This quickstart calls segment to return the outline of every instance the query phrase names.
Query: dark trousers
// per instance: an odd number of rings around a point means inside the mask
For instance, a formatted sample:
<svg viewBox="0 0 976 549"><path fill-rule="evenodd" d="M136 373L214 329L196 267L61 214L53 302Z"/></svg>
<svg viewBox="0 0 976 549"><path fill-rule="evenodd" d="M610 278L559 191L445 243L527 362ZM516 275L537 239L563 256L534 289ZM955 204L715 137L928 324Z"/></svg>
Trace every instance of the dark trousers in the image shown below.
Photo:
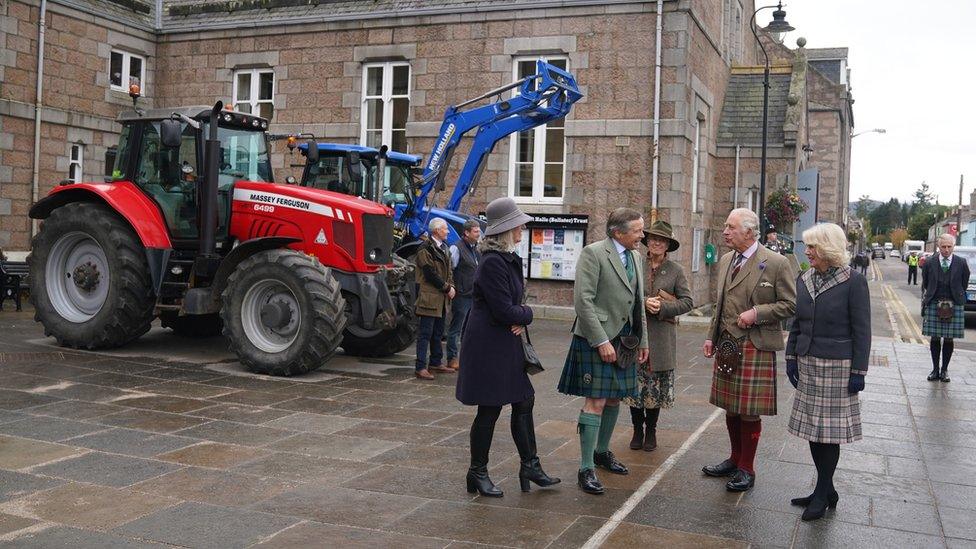
<svg viewBox="0 0 976 549"><path fill-rule="evenodd" d="M917 273L918 269L917 266L908 266L908 284L917 285Z"/></svg>
<svg viewBox="0 0 976 549"><path fill-rule="evenodd" d="M459 345L462 334L462 328L467 317L473 305L473 297L469 296L457 296L452 300L451 313L451 319L447 334L447 359L450 360L459 357Z"/></svg>
<svg viewBox="0 0 976 549"><path fill-rule="evenodd" d="M443 316L439 317L419 316L418 338L416 345L416 360L415 369L419 371L427 368L428 364L428 348L430 352L429 361L429 366L440 366L442 363L443 353L442 340L444 332L444 320Z"/></svg>

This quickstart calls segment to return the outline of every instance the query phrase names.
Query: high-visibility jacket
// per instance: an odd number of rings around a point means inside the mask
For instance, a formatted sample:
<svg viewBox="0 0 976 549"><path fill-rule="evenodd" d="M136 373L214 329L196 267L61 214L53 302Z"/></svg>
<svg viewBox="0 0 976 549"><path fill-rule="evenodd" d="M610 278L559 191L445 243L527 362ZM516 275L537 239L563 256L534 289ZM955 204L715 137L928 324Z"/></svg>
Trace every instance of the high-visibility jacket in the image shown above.
<svg viewBox="0 0 976 549"><path fill-rule="evenodd" d="M919 259L917 255L910 255L908 259L908 266L911 267L917 267L918 265Z"/></svg>

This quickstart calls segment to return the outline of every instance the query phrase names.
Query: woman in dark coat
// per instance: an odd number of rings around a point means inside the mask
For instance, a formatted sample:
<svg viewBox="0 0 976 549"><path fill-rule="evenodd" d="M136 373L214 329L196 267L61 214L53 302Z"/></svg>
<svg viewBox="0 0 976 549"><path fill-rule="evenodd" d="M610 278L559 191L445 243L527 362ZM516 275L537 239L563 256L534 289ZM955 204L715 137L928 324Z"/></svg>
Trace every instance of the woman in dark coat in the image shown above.
<svg viewBox="0 0 976 549"><path fill-rule="evenodd" d="M684 272L680 265L667 258L668 254L678 249L680 244L673 236L672 225L663 221L655 221L645 232L643 242L648 249L645 271L645 298L644 305L649 347L649 360L637 366L638 395L623 400L630 408L634 432L630 445L631 449L649 451L656 449L656 428L661 408L673 408L675 396L676 342L676 317L693 309L693 300Z"/></svg>
<svg viewBox="0 0 976 549"><path fill-rule="evenodd" d="M534 389L524 369L524 356L521 335L534 316L531 308L522 304L523 291L522 260L514 251L522 236L523 225L532 218L520 211L511 198L500 198L491 202L486 209L488 224L483 241L478 245L483 257L476 274L473 292L474 301L462 338L459 375L456 390L456 398L465 405L477 405L478 411L470 431L470 465L466 479L468 493L477 492L483 496L500 497L504 494L492 482L487 473L488 458L495 424L504 405L512 404L511 431L520 456L519 480L522 491L528 491L532 481L541 486L550 486L561 481L557 478L549 477L542 469L537 453L533 419Z"/></svg>
<svg viewBox="0 0 976 549"><path fill-rule="evenodd" d="M839 459L840 445L860 440L862 434L858 393L863 390L871 343L871 317L870 298L866 278L847 265L846 234L838 225L824 223L803 232L810 268L798 277L796 309L786 348L787 375L796 390L788 425L789 432L808 441L817 473L817 486L810 496L792 499L791 504L806 507L802 517L804 521L822 518L828 507L835 507L839 498L833 484L833 475Z"/></svg>

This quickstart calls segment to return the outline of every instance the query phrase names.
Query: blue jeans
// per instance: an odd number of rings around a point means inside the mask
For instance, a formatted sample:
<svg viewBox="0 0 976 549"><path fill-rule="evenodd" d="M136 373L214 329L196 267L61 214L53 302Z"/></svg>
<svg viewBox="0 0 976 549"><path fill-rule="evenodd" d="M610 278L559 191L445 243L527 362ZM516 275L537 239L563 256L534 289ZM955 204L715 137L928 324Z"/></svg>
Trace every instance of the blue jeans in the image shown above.
<svg viewBox="0 0 976 549"><path fill-rule="evenodd" d="M441 366L443 355L443 349L441 341L444 333L444 317L439 317L419 316L418 338L416 345L416 359L415 370L419 371L427 368L428 364L427 360L428 348L430 349L430 366Z"/></svg>
<svg viewBox="0 0 976 549"><path fill-rule="evenodd" d="M452 302L451 315L451 320L448 331L447 340L447 357L448 361L459 357L459 345L463 326L466 318L473 305L473 297L469 296L456 296Z"/></svg>

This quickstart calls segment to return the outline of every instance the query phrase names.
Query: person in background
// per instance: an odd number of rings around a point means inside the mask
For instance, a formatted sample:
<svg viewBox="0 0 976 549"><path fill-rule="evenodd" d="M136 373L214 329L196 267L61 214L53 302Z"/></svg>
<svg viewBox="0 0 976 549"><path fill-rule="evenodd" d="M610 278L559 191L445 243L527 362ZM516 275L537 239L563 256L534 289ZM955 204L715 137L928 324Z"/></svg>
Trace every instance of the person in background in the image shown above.
<svg viewBox="0 0 976 549"><path fill-rule="evenodd" d="M459 367L459 360L458 347L465 321L472 306L473 300L472 294L475 276L481 257L477 244L481 236L481 228L478 220L470 219L463 224L461 239L449 248L450 254L453 280L456 288L456 294L451 304L451 318L448 330L447 341L447 368L457 371Z"/></svg>
<svg viewBox="0 0 976 549"><path fill-rule="evenodd" d="M415 308L419 323L416 350L415 376L420 379L427 380L435 379L431 371L454 373L453 369L443 366L441 362L443 354L441 343L444 330L445 316L451 300L457 294L453 282L448 249L445 243L448 233L447 222L441 218L430 219L428 227L429 238L420 246L415 258L416 269L415 274L419 290ZM428 348L430 354L428 363Z"/></svg>
<svg viewBox="0 0 976 549"><path fill-rule="evenodd" d="M780 323L794 314L796 293L793 276L787 259L759 245L757 235L759 220L754 212L744 207L731 210L725 225L723 240L733 250L723 255L719 263L719 286L717 294L717 308L702 349L705 357L715 357L709 402L726 411L726 424L730 439L731 453L729 458L716 465L706 465L702 470L707 476L733 478L725 484L728 491L747 491L755 485L754 461L761 433L761 415L776 415L776 352L785 348Z"/></svg>
<svg viewBox="0 0 976 549"><path fill-rule="evenodd" d="M922 269L922 298L923 335L930 337L930 350L933 368L927 379L933 381L951 382L947 371L954 348L954 339L964 338L966 291L970 278L970 270L966 260L954 254L955 238L952 234L942 234L938 240L938 253L927 259ZM941 354L941 371L938 365Z"/></svg>
<svg viewBox="0 0 976 549"><path fill-rule="evenodd" d="M919 257L917 253L913 251L910 255L907 260L908 268L908 284L913 285L917 285L917 275L919 264Z"/></svg>
<svg viewBox="0 0 976 549"><path fill-rule="evenodd" d="M778 239L778 235L775 227L771 225L765 230L765 239L766 237L765 247L774 253L781 254L785 251Z"/></svg>
<svg viewBox="0 0 976 549"><path fill-rule="evenodd" d="M459 374L456 389L456 398L465 405L478 406L470 431L470 464L466 479L467 491L489 497L500 497L504 494L488 477L488 459L496 422L504 405L512 405L511 432L520 457L519 479L521 491L528 492L531 482L544 487L559 483L560 479L547 476L538 459L533 417L534 389L524 368L525 356L520 336L533 319L533 310L522 303L524 288L521 259L516 252L516 246L522 237L524 224L533 218L520 211L512 198L498 198L487 205L486 212L488 223L484 239L479 245L483 257L473 284L473 307L462 338L461 361L464 365Z"/></svg>
<svg viewBox="0 0 976 549"><path fill-rule="evenodd" d="M644 220L639 212L630 208L616 208L608 217L606 227L607 238L584 247L578 259L574 289L574 306L577 318L572 330L573 336L558 386L559 393L585 397L578 421L581 452L581 462L578 473L578 484L585 493L603 494L605 489L596 476L594 468L599 466L615 474L626 475L629 471L608 448L618 416L620 399L637 395L636 366L646 361L648 354L647 334L642 306L644 291L643 262L636 250L643 236Z"/></svg>
<svg viewBox="0 0 976 549"><path fill-rule="evenodd" d="M846 237L842 227L824 222L803 232L810 268L798 276L796 310L786 347L787 376L796 390L788 425L789 433L808 441L817 473L816 487L811 495L792 499L791 504L805 507L801 520L807 521L822 518L828 508L836 507L839 498L833 484L833 477L839 458L840 445L860 440L862 433L858 394L864 387L871 347L871 314L870 297L866 278L847 266Z"/></svg>
<svg viewBox="0 0 976 549"><path fill-rule="evenodd" d="M644 309L648 336L649 356L646 363L637 366L638 395L623 401L630 407L634 433L630 446L634 450L652 451L657 447L656 430L661 408L673 408L675 395L676 339L676 317L691 310L693 301L685 275L680 265L668 259L668 254L678 249L680 244L674 237L670 223L656 220L646 232L642 241L647 248Z"/></svg>

